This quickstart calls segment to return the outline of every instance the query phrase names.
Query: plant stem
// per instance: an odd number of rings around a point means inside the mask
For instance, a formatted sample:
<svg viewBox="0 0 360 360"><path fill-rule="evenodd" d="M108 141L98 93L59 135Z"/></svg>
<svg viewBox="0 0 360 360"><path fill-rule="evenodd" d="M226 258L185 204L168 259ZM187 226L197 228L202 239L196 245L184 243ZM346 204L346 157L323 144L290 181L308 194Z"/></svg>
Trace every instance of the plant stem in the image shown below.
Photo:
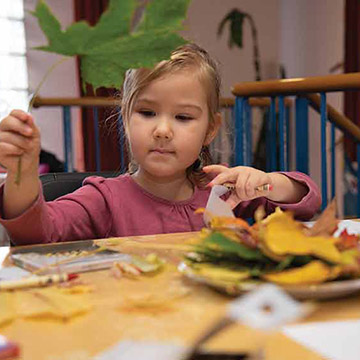
<svg viewBox="0 0 360 360"><path fill-rule="evenodd" d="M36 88L32 97L29 103L27 112L30 113L32 109L34 101L40 90L45 81L54 69L59 65L70 58L71 57L62 57L61 59L57 61L49 68L40 82ZM19 156L18 162L17 171L15 179L15 184L19 186L21 182L22 159L22 156Z"/></svg>

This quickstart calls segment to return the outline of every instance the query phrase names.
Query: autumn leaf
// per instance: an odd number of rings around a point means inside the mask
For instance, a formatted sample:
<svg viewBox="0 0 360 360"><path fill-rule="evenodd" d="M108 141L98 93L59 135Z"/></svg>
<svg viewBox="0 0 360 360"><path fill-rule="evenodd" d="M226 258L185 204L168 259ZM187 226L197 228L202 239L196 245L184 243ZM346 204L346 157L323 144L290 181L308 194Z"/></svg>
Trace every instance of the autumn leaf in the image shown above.
<svg viewBox="0 0 360 360"><path fill-rule="evenodd" d="M90 83L95 89L102 86L121 88L125 71L130 68L150 67L160 61L168 58L173 50L187 42L178 33L182 28L182 23L185 17L190 0L158 0L149 2L146 7L140 23L132 30L132 21L138 2L134 0L110 0L108 8L103 14L95 26L91 26L82 20L69 26L66 30L62 30L60 23L43 0L40 0L33 14L38 20L40 26L48 41L48 45L39 47L37 49L67 56L79 56L81 60L81 73L83 84Z"/></svg>
<svg viewBox="0 0 360 360"><path fill-rule="evenodd" d="M318 284L326 281L331 280L339 276L341 272L341 266L330 266L321 261L317 260L311 262L307 264L302 267L290 269L279 272L269 273L261 276L266 280L280 284L285 285L293 285L300 284L305 285Z"/></svg>

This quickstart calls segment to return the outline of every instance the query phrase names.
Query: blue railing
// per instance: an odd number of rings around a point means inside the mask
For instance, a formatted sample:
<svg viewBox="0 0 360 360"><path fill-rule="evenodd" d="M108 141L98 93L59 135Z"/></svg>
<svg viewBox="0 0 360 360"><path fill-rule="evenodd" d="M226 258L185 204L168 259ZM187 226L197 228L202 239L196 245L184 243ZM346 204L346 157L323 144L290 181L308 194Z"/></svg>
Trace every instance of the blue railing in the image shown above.
<svg viewBox="0 0 360 360"><path fill-rule="evenodd" d="M74 144L71 128L71 107L92 108L92 117L94 136L95 164L95 171L101 171L101 155L99 119L99 108L113 108L116 115L118 127L119 135L120 172L124 172L126 168L124 153L125 146L123 132L123 126L119 108L120 102L113 98L90 97L78 98L45 98L37 97L34 101L34 108L45 107L62 107L63 128L64 138L63 136L64 162L65 172L74 172L74 159L73 142Z"/></svg>
<svg viewBox="0 0 360 360"><path fill-rule="evenodd" d="M252 150L251 143L251 119L247 111L249 100L255 97L270 97L269 115L267 119L267 134L266 138L267 150L267 170L272 171L289 169L289 113L285 106L285 97L295 97L295 113L296 163L295 168L299 171L309 174L309 110L310 106L319 112L321 124L320 142L321 160L321 173L322 209L326 208L329 198L328 194L327 133L327 124L331 123L330 136L330 159L331 199L335 196L336 183L335 140L335 128L339 129L345 134L352 137L356 143L357 149L357 160L360 160L360 129L349 120L327 104L327 92L360 90L360 73L354 73L301 79L292 79L243 83L236 84L233 88L233 93L236 97L235 104L235 144L236 152L235 165L249 165L249 154ZM360 169L358 165L357 176L358 195L357 200L357 216L360 217ZM327 114L330 108L331 114Z"/></svg>

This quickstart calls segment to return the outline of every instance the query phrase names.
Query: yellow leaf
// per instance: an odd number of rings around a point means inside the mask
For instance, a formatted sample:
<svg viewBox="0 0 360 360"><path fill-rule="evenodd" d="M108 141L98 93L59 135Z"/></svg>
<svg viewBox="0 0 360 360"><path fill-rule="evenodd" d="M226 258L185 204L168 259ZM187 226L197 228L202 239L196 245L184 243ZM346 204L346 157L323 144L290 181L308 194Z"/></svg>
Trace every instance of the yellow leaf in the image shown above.
<svg viewBox="0 0 360 360"><path fill-rule="evenodd" d="M228 268L224 268L217 265L203 264L195 264L197 265L192 265L192 269L199 275L206 278L216 281L227 281L232 282L241 281L250 277L249 271L243 270L233 270Z"/></svg>
<svg viewBox="0 0 360 360"><path fill-rule="evenodd" d="M307 236L302 232L303 226L301 223L295 221L290 213L283 213L275 214L273 216L264 229L263 240L266 247L273 253L279 255L284 255L288 254L297 255L312 255L334 263L342 263L341 255L335 244L337 240L336 238L317 236Z"/></svg>
<svg viewBox="0 0 360 360"><path fill-rule="evenodd" d="M327 265L321 261L316 260L309 263L302 267L287 270L275 273L269 273L262 276L265 279L269 281L284 285L290 285L301 284L305 285L318 284L323 282L329 280L333 279L340 275L341 271L341 266L331 266Z"/></svg>
<svg viewBox="0 0 360 360"><path fill-rule="evenodd" d="M6 325L14 320L16 316L16 313L12 295L14 295L12 293L5 291L4 292L0 292L0 326Z"/></svg>

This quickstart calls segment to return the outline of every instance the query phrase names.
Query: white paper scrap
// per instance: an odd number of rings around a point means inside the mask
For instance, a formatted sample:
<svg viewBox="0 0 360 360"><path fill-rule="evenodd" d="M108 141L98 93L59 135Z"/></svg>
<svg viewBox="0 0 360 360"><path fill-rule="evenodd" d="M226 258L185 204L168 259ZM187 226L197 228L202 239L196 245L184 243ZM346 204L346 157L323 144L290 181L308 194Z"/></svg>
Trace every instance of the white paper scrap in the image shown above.
<svg viewBox="0 0 360 360"><path fill-rule="evenodd" d="M327 359L332 360L360 360L360 343L359 339L360 333L360 320L349 320L347 321L342 321L322 322L294 325L284 326L282 332L287 336L304 346L318 353Z"/></svg>
<svg viewBox="0 0 360 360"><path fill-rule="evenodd" d="M230 205L220 198L220 197L230 190L227 187L220 185L213 186L206 206L206 210L204 214L204 221L207 225L210 221L212 216L232 217L233 218L235 217Z"/></svg>
<svg viewBox="0 0 360 360"><path fill-rule="evenodd" d="M146 360L182 360L188 352L187 348L177 344L153 341L154 342L146 341L124 340L111 348L96 356L93 360L133 360L137 359Z"/></svg>
<svg viewBox="0 0 360 360"><path fill-rule="evenodd" d="M295 300L277 286L273 284L265 284L233 301L229 304L227 313L229 317L250 327L265 330L272 330L278 327L295 320L305 315L305 310L303 305L299 302Z"/></svg>
<svg viewBox="0 0 360 360"><path fill-rule="evenodd" d="M19 267L15 266L8 266L10 267L5 267L0 269L0 281L17 280L30 275L31 273Z"/></svg>

